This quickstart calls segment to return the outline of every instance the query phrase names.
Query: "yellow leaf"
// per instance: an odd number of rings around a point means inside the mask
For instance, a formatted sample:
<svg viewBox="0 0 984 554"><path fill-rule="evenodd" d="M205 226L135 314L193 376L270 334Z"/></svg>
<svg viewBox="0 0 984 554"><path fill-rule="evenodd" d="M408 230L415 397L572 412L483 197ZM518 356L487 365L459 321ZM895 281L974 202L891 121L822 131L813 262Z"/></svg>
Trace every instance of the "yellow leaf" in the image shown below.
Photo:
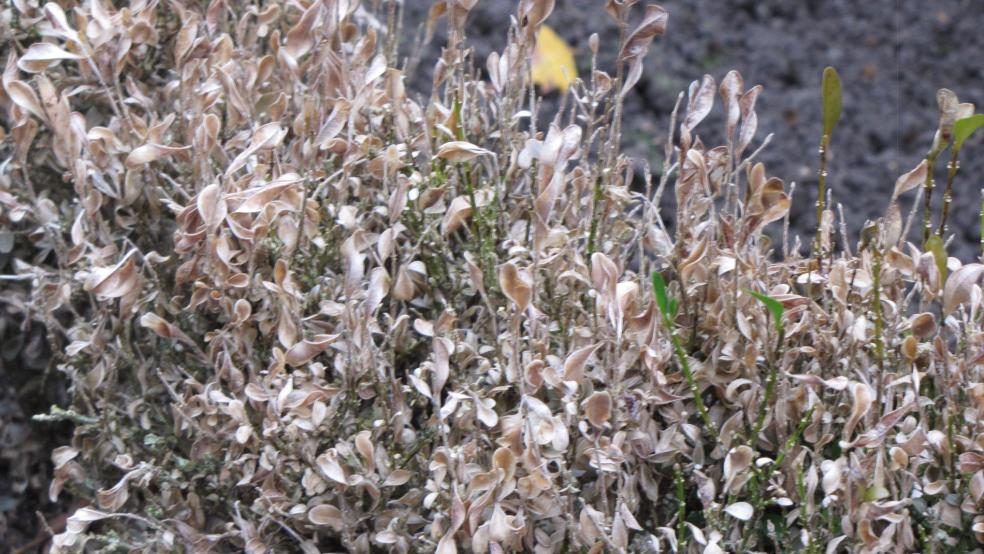
<svg viewBox="0 0 984 554"><path fill-rule="evenodd" d="M532 78L534 83L540 87L544 93L559 89L565 93L577 77L577 72L573 52L570 46L550 27L543 25L540 29L534 54L532 68Z"/></svg>

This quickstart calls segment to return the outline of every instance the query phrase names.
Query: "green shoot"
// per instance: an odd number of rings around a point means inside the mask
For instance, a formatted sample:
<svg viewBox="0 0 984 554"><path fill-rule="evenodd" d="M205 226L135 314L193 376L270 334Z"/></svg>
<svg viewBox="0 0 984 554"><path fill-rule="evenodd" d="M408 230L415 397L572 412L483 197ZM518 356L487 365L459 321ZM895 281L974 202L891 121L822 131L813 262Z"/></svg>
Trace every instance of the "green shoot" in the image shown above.
<svg viewBox="0 0 984 554"><path fill-rule="evenodd" d="M953 191L953 182L959 166L958 155L965 141L979 128L984 124L984 114L978 114L960 119L955 122L953 133L953 147L951 151L951 159L948 165L948 173L941 219L937 234L944 239L947 229L946 225L952 201Z"/></svg>
<svg viewBox="0 0 984 554"><path fill-rule="evenodd" d="M712 439L718 440L716 428L702 399L699 387L691 369L687 355L678 336L675 331L673 322L678 308L678 299L668 300L665 280L659 272L653 272L652 279L655 299L664 323L673 345L675 354L680 365L681 370L694 398L697 409L704 424L705 430Z"/></svg>
<svg viewBox="0 0 984 554"><path fill-rule="evenodd" d="M814 242L814 254L817 258L818 269L822 268L822 260L824 254L821 250L821 239L820 234L826 198L827 152L831 135L840 117L842 109L842 88L838 73L834 68L828 66L823 73L821 86L823 117L823 133L819 150L820 160L818 174L818 193L816 203L816 222L817 226Z"/></svg>
<svg viewBox="0 0 984 554"><path fill-rule="evenodd" d="M770 313L777 332L781 334L783 331L783 323L782 319L784 312L784 307L781 302L770 296L747 289L744 291L758 300L763 303Z"/></svg>

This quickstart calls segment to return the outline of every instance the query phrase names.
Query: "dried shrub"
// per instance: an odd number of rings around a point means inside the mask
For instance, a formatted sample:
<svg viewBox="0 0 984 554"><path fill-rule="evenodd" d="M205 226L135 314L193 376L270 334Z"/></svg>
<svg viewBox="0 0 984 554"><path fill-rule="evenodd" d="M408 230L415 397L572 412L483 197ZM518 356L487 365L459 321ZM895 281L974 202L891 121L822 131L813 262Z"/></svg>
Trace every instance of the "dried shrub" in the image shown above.
<svg viewBox="0 0 984 554"><path fill-rule="evenodd" d="M537 551L917 551L978 548L984 533L982 265L946 257L943 240L921 247L904 241L898 197L933 176L925 163L900 179L884 219L835 249L831 206L821 205L814 257L802 258L786 242L778 256L763 229L787 219L793 191L754 160L759 86L747 88L738 73L695 81L675 110L662 168L636 184L633 163L619 152L622 99L640 79L645 53L668 25L663 8L610 1L605 10L624 30L616 68L592 68L574 85L544 130L530 69L538 30L554 8L551 0L521 0L504 49L491 55L480 78L464 34L473 0L435 2L428 28L447 17L449 38L427 99L407 91L398 57L399 3L326 1L266 4L141 2L118 8L101 0L40 5L14 1L0 103L5 113L0 168L0 226L31 254L16 261L16 276L31 288L4 290L52 332L73 400L40 419L73 421L75 438L52 453L51 499L69 496L79 503L51 540L51 551ZM708 147L698 133L719 94L726 110L725 145ZM942 118L933 158L948 145L955 118L967 110L954 99ZM665 190L675 198L675 227L668 230L657 206Z"/></svg>

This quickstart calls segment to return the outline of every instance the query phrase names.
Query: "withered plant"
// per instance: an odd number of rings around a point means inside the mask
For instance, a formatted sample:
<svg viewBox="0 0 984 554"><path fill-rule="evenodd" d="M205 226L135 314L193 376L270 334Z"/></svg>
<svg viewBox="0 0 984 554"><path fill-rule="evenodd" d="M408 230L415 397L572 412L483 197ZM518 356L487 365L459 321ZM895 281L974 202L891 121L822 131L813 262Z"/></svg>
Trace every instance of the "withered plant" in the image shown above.
<svg viewBox="0 0 984 554"><path fill-rule="evenodd" d="M544 114L530 73L538 30L553 10L553 0L520 0L504 49L477 61L464 33L474 0L439 0L431 9L427 35L446 17L448 37L428 95L410 92L400 48L400 1L197 2L15 1L6 9L0 131L0 228L17 240L16 274L4 276L3 300L48 327L59 370L71 380L71 402L37 418L74 423L74 439L52 453L51 499L68 498L75 504L50 541L50 552L642 552L941 552L979 550L984 536L984 397L981 265L945 256L946 206L935 242L907 243L898 199L923 183L930 208L934 161L956 134L945 207L955 193L956 153L981 120L950 93L941 93L941 127L928 160L899 179L883 219L836 247L833 210L821 185L814 258L787 246L778 255L762 229L788 220L792 189L756 162L758 86L747 87L738 72L696 80L674 108L663 163L654 173L619 151L623 100L639 81L648 49L668 24L662 7L613 0L596 7L618 22L621 37L592 37L589 70L563 98L556 113ZM725 114L724 145L709 147L698 131L719 95ZM668 230L658 209L664 192L675 199L674 227ZM618 49L615 67L598 67L600 48ZM825 110L823 149L837 118Z"/></svg>

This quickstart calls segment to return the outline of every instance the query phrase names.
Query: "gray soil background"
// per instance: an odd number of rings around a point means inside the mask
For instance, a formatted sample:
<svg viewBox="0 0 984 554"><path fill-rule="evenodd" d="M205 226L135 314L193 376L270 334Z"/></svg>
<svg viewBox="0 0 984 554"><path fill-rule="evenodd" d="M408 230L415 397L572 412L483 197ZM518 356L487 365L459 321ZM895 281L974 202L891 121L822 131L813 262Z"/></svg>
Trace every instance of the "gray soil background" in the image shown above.
<svg viewBox="0 0 984 554"><path fill-rule="evenodd" d="M731 68L740 71L748 88L760 83L765 88L756 105L759 122L756 146L771 132L773 142L759 155L769 174L797 184L791 214L791 228L805 237L812 237L815 221L817 153L821 132L820 76L827 65L837 68L843 84L844 112L833 135L828 160L828 182L835 204L842 204L853 249L865 220L883 216L896 178L916 166L926 154L938 123L937 88L953 89L962 102L974 102L984 112L984 0L666 0L659 3L670 13L666 35L655 40L646 59L644 75L626 102L623 149L636 160L660 168L669 117L678 93L706 73L719 82ZM984 132L966 142L955 183L949 228L953 238L948 253L968 263L980 254L980 202L984 179ZM599 68L613 74L619 29L604 11L604 0L556 0L555 10L546 22L574 48L580 76L588 74L590 66L589 36L599 33ZM517 7L512 0L480 0L469 17L465 33L480 68L490 52L504 48L507 26ZM430 73L447 37L442 22L410 84L417 91L430 91ZM404 23L405 43L425 20L432 1L406 0ZM717 96L714 113L696 129L707 145L723 144L721 104ZM938 163L934 211L939 218L946 160ZM917 195L913 190L902 199L903 216ZM547 119L557 94L545 97ZM803 238L803 248L809 248L810 238Z"/></svg>

